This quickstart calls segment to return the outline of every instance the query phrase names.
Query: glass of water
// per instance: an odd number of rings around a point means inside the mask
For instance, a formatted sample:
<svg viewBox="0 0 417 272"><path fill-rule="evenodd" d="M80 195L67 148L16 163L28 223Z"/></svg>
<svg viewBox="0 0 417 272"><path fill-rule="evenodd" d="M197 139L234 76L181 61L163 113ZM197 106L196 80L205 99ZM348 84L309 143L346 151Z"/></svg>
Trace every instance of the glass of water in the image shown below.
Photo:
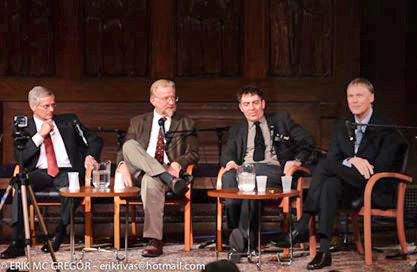
<svg viewBox="0 0 417 272"><path fill-rule="evenodd" d="M106 161L98 164L98 168L97 166L93 171L93 184L96 189L104 190L105 189L109 188L110 184L110 183L111 161Z"/></svg>
<svg viewBox="0 0 417 272"><path fill-rule="evenodd" d="M240 166L239 165L237 172L237 178L239 191L248 192L252 192L255 188L255 176L256 178L255 168L254 164L244 164Z"/></svg>

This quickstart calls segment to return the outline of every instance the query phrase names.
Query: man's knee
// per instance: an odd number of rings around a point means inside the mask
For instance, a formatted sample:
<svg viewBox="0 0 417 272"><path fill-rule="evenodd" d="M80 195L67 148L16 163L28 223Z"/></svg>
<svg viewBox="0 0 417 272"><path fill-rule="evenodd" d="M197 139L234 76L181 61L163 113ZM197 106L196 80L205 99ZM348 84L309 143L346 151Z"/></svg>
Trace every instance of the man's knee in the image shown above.
<svg viewBox="0 0 417 272"><path fill-rule="evenodd" d="M130 152L131 152L137 148L137 146L139 146L138 142L136 140L130 139L123 144L122 149L123 155L126 156L130 154Z"/></svg>

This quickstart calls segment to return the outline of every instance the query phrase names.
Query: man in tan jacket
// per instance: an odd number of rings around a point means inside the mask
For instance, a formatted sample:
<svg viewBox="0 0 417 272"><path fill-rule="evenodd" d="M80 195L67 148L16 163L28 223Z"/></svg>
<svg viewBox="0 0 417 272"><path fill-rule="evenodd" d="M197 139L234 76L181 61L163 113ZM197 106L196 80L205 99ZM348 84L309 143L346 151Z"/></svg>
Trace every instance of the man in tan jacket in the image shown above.
<svg viewBox="0 0 417 272"><path fill-rule="evenodd" d="M176 113L178 98L175 93L175 82L162 79L154 82L150 90L150 102L154 107L153 112L146 113L132 118L123 148L123 157L124 161L120 163L119 169L124 173L126 185L132 185L131 174L141 185L141 194L144 211L144 238L149 238L148 244L142 252L143 257L156 257L162 255L163 218L165 197L165 193L170 190L179 195L184 195L188 189L187 185L192 178L183 171L188 165L197 163L199 158L197 137L192 133L185 135L168 133L175 131L194 130L194 122L189 118Z"/></svg>

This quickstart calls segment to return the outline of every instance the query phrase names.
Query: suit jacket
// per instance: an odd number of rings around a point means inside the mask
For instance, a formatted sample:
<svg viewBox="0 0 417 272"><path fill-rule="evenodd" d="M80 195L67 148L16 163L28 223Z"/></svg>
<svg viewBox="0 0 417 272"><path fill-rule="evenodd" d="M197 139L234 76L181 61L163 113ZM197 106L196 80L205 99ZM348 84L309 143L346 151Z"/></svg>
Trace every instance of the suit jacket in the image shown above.
<svg viewBox="0 0 417 272"><path fill-rule="evenodd" d="M84 160L87 155L91 155L98 160L100 156L102 145L102 139L95 134L91 132L80 123L78 117L74 114L63 114L61 115L54 115L53 119L61 135L73 169L81 174L82 176L85 171L84 166ZM35 170L40 154L41 144L38 148L31 138L29 139L24 147L22 154L23 163L24 167L31 171ZM28 126L23 129L23 133L31 137L37 133L35 122L33 118L28 119ZM74 127L74 121L77 120L84 133L84 135L88 143L88 147L86 147ZM15 147L14 157L17 162L18 160L18 153Z"/></svg>
<svg viewBox="0 0 417 272"><path fill-rule="evenodd" d="M356 156L368 160L374 167L374 173L382 172L401 171L404 155L404 147L405 143L402 140L400 135L397 130L391 128L371 127L367 127L360 144ZM342 163L344 159L350 158L355 156L354 151L354 141L349 141L347 130L345 126L345 120L339 120L336 125L330 149L328 154L328 158ZM379 182L374 187L374 191L373 203L380 207L390 207L395 198L395 194L396 186L392 186L395 180ZM369 124L390 125L390 122L374 110L369 122ZM354 122L353 116L350 116L350 121Z"/></svg>
<svg viewBox="0 0 417 272"><path fill-rule="evenodd" d="M278 112L280 113L264 114L269 127L273 126L274 130L274 134L289 136L290 140L288 142L284 141L274 141L273 145L279 161L283 168L286 162L287 161L297 159L303 162L308 158L311 153L311 147L314 146L314 140L311 134L305 129L292 120L288 113L284 112ZM235 161L239 166L243 163L246 152L248 132L248 122L246 119L242 119L239 123L231 127L229 131L227 145L225 150L222 155L221 162L222 166L224 166L230 161Z"/></svg>
<svg viewBox="0 0 417 272"><path fill-rule="evenodd" d="M184 169L191 164L197 164L199 159L198 146L198 141L196 135L192 133L188 135L174 135L174 136L166 147L166 152L170 162L178 162ZM126 136L125 141L132 139L135 140L146 150L149 144L153 118L153 112L149 112L135 117L130 120L130 125ZM195 126L193 120L178 113L175 113L172 117L170 128L168 132L173 131L193 130ZM121 160L121 153L119 153L119 160Z"/></svg>

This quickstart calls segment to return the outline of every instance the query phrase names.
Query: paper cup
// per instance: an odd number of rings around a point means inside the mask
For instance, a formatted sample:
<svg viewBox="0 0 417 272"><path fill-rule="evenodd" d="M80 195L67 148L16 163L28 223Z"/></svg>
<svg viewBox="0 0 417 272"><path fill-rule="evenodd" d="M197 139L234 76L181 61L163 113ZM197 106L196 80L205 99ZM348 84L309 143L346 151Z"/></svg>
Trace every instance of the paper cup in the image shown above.
<svg viewBox="0 0 417 272"><path fill-rule="evenodd" d="M121 172L117 172L115 173L115 177L114 190L117 191L121 191L125 189L125 185L123 179L123 173Z"/></svg>
<svg viewBox="0 0 417 272"><path fill-rule="evenodd" d="M266 190L267 180L267 176L258 176L256 177L257 187L257 191L260 192L265 192Z"/></svg>
<svg viewBox="0 0 417 272"><path fill-rule="evenodd" d="M79 180L79 173L77 172L68 172L69 188L70 191L79 191L80 187Z"/></svg>
<svg viewBox="0 0 417 272"><path fill-rule="evenodd" d="M282 179L282 183L283 193L287 193L291 191L292 176L282 176L281 181Z"/></svg>

